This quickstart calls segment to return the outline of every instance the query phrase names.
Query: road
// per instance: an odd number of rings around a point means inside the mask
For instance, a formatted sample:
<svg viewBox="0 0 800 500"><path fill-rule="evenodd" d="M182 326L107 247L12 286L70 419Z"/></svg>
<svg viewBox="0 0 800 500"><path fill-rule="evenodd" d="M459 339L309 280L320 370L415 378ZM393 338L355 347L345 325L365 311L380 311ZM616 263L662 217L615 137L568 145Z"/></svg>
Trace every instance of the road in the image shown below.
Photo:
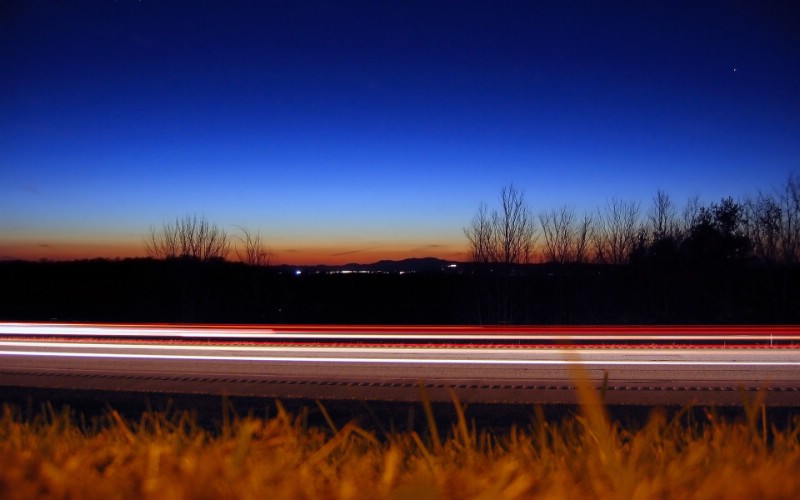
<svg viewBox="0 0 800 500"><path fill-rule="evenodd" d="M496 329L453 327L225 327L217 326L0 324L0 386L176 393L218 394L290 398L419 401L423 384L432 401L449 401L452 389L462 402L568 404L577 402L576 381L586 380L601 389L608 404L663 405L703 404L737 405L763 391L767 405L800 407L800 329L793 327L642 327L510 328Z"/></svg>

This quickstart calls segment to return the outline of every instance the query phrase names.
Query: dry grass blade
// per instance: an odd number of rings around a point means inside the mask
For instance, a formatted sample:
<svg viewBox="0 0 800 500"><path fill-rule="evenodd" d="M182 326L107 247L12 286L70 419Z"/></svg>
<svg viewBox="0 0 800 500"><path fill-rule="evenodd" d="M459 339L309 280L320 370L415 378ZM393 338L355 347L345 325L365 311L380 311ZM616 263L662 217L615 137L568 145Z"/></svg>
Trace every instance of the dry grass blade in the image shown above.
<svg viewBox="0 0 800 500"><path fill-rule="evenodd" d="M467 425L467 413L453 391L449 391L458 417L446 439L432 432L428 443L415 432L394 433L381 442L370 432L350 421L331 435L332 418L325 428L309 427L305 412L292 417L279 402L277 415L270 419L229 417L218 424L227 428L203 429L187 414L147 413L133 426L114 410L90 427L68 410L57 412L45 406L40 414L24 420L20 411L5 406L0 414L0 499L9 500L36 498L333 498L453 498L488 499L555 498L800 498L800 416L781 426L772 424L769 445L764 446L765 429L751 415L766 416L757 397L746 421L729 423L710 410L705 422L694 422L686 408L670 419L665 412L654 412L643 428L627 429L608 419L606 410L590 406L599 395L589 382L580 415L555 421L546 419L542 407L534 408L535 418L530 429L514 427L501 436ZM430 400L425 413L433 418Z"/></svg>
<svg viewBox="0 0 800 500"><path fill-rule="evenodd" d="M320 410L326 422L334 434L338 433L337 427L331 418L327 410L324 406L319 400L315 400L316 405Z"/></svg>
<svg viewBox="0 0 800 500"><path fill-rule="evenodd" d="M456 426L457 430L456 434L460 439L460 441L465 451L469 452L473 451L477 445L475 437L470 431L467 422L464 410L455 392L452 388L448 388L448 393L453 403L457 416L457 422Z"/></svg>
<svg viewBox="0 0 800 500"><path fill-rule="evenodd" d="M426 387L423 381L419 381L419 385L421 400L426 417L431 438L435 452L440 452L442 448L442 444L437 424L429 396L428 395Z"/></svg>

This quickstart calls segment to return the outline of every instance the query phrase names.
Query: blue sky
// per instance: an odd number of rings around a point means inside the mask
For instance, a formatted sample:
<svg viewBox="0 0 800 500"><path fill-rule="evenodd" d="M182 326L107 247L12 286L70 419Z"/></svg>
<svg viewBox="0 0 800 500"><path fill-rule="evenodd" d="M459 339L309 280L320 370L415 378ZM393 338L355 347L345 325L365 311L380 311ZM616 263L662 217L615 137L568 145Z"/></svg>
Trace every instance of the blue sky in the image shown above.
<svg viewBox="0 0 800 500"><path fill-rule="evenodd" d="M771 190L798 168L800 145L800 13L790 2L323 2L12 1L0 8L0 117L0 253L1 257L48 258L142 255L142 237L149 227L188 213L199 213L233 233L237 224L262 233L283 263L367 261L408 256L465 257L463 230L481 201L493 203L502 187L512 182L524 190L534 212L565 204L592 211L613 196L648 203L656 189L666 190L679 204L696 193L706 202Z"/></svg>

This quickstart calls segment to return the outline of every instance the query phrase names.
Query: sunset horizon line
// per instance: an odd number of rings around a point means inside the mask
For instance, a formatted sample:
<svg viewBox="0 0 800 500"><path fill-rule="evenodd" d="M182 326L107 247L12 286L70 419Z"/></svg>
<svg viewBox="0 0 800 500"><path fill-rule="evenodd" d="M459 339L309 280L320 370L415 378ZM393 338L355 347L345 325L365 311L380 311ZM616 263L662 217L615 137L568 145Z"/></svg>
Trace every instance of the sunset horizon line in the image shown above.
<svg viewBox="0 0 800 500"><path fill-rule="evenodd" d="M438 259L443 261L460 262L469 262L467 251L465 247L462 251L453 251L442 253L435 252L425 253L407 253L400 251L386 251L388 252L355 250L346 254L330 255L320 255L320 252L313 252L309 250L298 250L285 252L289 254L295 254L299 257L294 260L290 257L282 258L280 252L275 252L268 266L296 266L300 267L362 265L369 265L384 261L401 261L413 259ZM54 245L43 246L43 252L19 252L7 251L10 249L0 247L0 261L7 262L15 261L32 262L68 262L94 260L118 261L132 259L143 259L152 258L143 250L136 252L121 253L113 252L105 252L87 253L80 250L83 245L79 244L60 252L48 252ZM230 254L223 261L235 263L244 261L233 249ZM359 254L360 258L341 258L346 255L355 256Z"/></svg>

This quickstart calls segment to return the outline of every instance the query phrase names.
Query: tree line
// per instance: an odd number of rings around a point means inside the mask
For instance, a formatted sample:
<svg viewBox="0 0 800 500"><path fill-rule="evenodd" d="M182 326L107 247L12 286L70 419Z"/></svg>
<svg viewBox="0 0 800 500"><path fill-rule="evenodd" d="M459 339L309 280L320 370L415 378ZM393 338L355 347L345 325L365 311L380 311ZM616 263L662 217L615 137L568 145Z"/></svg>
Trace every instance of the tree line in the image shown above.
<svg viewBox="0 0 800 500"><path fill-rule="evenodd" d="M501 189L496 209L482 201L468 226L463 229L468 245L468 260L473 263L509 266L536 263L575 264L608 264L617 265L652 260L668 263L672 259L706 264L747 260L764 264L797 264L800 260L800 178L791 174L778 190L738 200L729 197L703 205L697 196L690 198L680 210L668 193L658 190L645 210L638 201L612 198L596 210L579 214L574 208L567 205L534 213L527 201L525 192L512 184ZM232 253L244 264L268 267L275 257L259 232L237 226L237 233L232 235L203 216L189 214L150 228L145 238L146 256L157 259L190 259L200 261L226 260Z"/></svg>
<svg viewBox="0 0 800 500"><path fill-rule="evenodd" d="M637 202L613 199L597 210L581 213L567 206L533 213L523 191L512 184L502 190L497 207L481 204L470 225L464 229L472 262L457 266L460 273L423 273L399 275L333 275L306 273L298 276L272 264L273 255L261 234L241 227L230 233L202 216L188 215L153 226L143 239L149 258L63 262L0 261L0 318L9 321L72 321L371 324L792 324L800 322L800 180L793 175L776 191L738 200L729 197L705 205L693 197L681 208L664 192L659 190L645 208Z"/></svg>
<svg viewBox="0 0 800 500"><path fill-rule="evenodd" d="M481 203L470 223L463 231L468 241L469 259L476 264L510 265L537 263L576 264L609 264L616 265L656 260L665 263L676 260L701 264L715 264L747 261L768 265L781 264L792 265L800 262L800 178L791 174L782 186L773 192L737 200L729 197L703 205L697 196L690 198L681 210L666 192L658 190L645 210L639 202L612 198L601 208L579 215L573 207L565 205L535 214L527 202L525 192L512 184L503 188L498 199L498 207L491 210L486 203Z"/></svg>
<svg viewBox="0 0 800 500"><path fill-rule="evenodd" d="M800 316L800 179L791 175L778 190L738 200L728 197L704 205L696 196L680 208L665 191L657 191L648 205L614 198L596 210L581 213L566 205L534 213L523 190L512 184L502 189L496 207L482 202L465 231L470 263L459 266L460 274L443 274L338 276L288 273L273 264L274 257L261 234L240 226L230 233L202 216L186 215L150 228L143 241L149 258L112 262L40 263L11 262L0 266L0 278L10 285L0 295L0 317L12 320L70 320L200 322L507 324L744 323L797 323Z"/></svg>
<svg viewBox="0 0 800 500"><path fill-rule="evenodd" d="M188 214L173 221L163 223L159 228L152 226L145 238L145 250L148 257L159 259L180 259L204 262L226 260L232 250L243 263L256 266L268 266L272 262L273 254L259 232L255 232L243 227L238 227L239 234L232 236L216 224L210 222L203 216L199 217L195 214Z"/></svg>

